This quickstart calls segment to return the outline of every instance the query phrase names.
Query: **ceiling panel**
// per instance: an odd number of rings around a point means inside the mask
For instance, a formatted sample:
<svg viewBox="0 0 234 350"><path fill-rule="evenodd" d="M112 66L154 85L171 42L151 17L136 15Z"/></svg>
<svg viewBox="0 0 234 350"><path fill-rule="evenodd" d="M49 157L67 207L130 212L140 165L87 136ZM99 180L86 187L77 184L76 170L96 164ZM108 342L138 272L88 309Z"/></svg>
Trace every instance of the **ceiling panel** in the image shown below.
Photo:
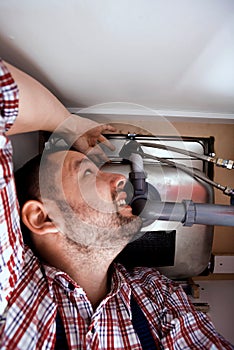
<svg viewBox="0 0 234 350"><path fill-rule="evenodd" d="M32 1L28 0L0 0L0 38L1 56L37 78L56 94L68 107L84 107L115 102L146 106L154 111L160 110L169 115L214 115L234 120L234 0L147 0L118 0L85 0L49 0Z"/></svg>

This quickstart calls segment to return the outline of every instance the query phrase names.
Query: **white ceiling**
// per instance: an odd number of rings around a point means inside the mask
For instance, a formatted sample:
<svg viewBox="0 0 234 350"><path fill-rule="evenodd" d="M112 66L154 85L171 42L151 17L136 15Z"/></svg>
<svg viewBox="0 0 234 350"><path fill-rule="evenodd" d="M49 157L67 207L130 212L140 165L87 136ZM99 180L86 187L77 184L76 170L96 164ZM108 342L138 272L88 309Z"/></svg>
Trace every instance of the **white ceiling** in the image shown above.
<svg viewBox="0 0 234 350"><path fill-rule="evenodd" d="M131 106L142 105L170 116L202 116L227 120L234 122L234 0L228 0L65 0L0 0L0 38L1 56L37 78L56 94L68 107L84 107L113 102L126 102Z"/></svg>

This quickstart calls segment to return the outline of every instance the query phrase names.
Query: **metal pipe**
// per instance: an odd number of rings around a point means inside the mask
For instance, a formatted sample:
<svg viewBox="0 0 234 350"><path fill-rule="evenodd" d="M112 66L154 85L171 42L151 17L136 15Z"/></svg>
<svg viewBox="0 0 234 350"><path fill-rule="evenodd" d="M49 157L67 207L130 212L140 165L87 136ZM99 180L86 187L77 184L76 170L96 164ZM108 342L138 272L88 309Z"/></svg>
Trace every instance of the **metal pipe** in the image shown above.
<svg viewBox="0 0 234 350"><path fill-rule="evenodd" d="M191 226L194 224L210 225L223 226L234 226L234 207L232 206L211 204L195 203L192 201L184 201L180 203L167 202L163 202L151 200L148 200L141 203L142 202L135 201L132 205L134 214L138 215L144 219L149 219L169 221L175 221L183 223L184 226Z"/></svg>
<svg viewBox="0 0 234 350"><path fill-rule="evenodd" d="M193 203L195 212L194 222L195 224L199 224L217 226L234 226L234 207L226 205L208 204Z"/></svg>

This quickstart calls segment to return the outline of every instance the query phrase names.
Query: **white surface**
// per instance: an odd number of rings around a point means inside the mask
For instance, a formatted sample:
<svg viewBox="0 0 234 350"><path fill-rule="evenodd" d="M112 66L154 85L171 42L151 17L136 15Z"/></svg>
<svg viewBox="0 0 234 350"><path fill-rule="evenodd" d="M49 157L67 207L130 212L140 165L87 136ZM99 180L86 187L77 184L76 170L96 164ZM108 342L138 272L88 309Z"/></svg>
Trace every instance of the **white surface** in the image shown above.
<svg viewBox="0 0 234 350"><path fill-rule="evenodd" d="M210 310L208 314L214 324L217 331L221 334L234 345L234 304L233 300L234 292L234 280L217 280L213 281L195 281L200 287L200 299L193 299L193 302L208 302L210 306Z"/></svg>
<svg viewBox="0 0 234 350"><path fill-rule="evenodd" d="M161 111L164 115L195 118L207 116L210 121L213 112L216 118L234 121L234 0L228 0L151 0L147 1L139 0L89 0L85 1L79 0L43 0L39 1L21 0L0 0L0 39L1 55L7 60L25 70L40 80L53 91L69 107L80 107L113 102L126 102L146 106L156 111ZM154 114L151 118L158 118Z"/></svg>
<svg viewBox="0 0 234 350"><path fill-rule="evenodd" d="M215 255L214 258L214 269L213 273L233 273L234 275L234 254L233 256L229 255Z"/></svg>

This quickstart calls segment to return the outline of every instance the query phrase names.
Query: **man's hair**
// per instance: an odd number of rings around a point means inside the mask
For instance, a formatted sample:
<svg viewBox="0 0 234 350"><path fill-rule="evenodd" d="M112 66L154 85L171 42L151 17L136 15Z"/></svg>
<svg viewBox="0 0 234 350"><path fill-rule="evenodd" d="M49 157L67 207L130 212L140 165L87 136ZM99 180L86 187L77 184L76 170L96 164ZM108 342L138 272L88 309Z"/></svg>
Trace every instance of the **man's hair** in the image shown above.
<svg viewBox="0 0 234 350"><path fill-rule="evenodd" d="M19 204L20 208L20 217L21 215L21 211L25 203L29 200L39 200L40 196L39 181L39 172L42 155L43 154L39 154L33 158L26 163L19 169L14 173L15 179L16 191ZM28 229L23 223L21 219L21 227L23 235L24 241L28 245L30 242L30 235Z"/></svg>
<svg viewBox="0 0 234 350"><path fill-rule="evenodd" d="M14 175L15 179L16 191L20 208L20 217L23 206L26 202L30 200L41 200L40 185L41 180L45 186L46 184L48 198L56 192L54 179L54 175L59 166L49 160L48 156L53 153L61 151L69 151L68 147L61 147L57 147L37 155L24 164L21 168L16 171ZM21 227L23 235L24 242L29 245L31 241L30 236L30 231L24 224L21 219ZM75 150L72 146L69 150Z"/></svg>
<svg viewBox="0 0 234 350"><path fill-rule="evenodd" d="M21 209L25 203L29 200L33 200L33 199L37 200L40 198L39 181L39 170L42 156L43 155L39 154L38 155L31 159L15 172L15 179L16 189L18 200L20 207Z"/></svg>

